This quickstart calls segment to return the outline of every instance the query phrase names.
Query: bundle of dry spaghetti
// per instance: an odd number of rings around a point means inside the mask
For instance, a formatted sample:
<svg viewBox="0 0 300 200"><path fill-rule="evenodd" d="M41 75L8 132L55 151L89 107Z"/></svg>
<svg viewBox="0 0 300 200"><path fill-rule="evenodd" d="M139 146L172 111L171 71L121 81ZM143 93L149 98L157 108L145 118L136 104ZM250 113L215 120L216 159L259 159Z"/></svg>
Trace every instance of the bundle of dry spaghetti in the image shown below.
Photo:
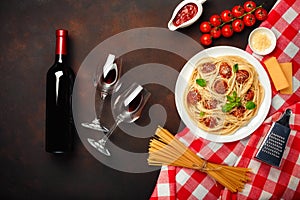
<svg viewBox="0 0 300 200"><path fill-rule="evenodd" d="M149 153L148 164L156 166L169 165L190 168L194 169L199 170L206 173L232 192L242 191L245 183L251 180L249 176L250 169L248 168L237 167L229 166L218 164L211 163L199 157L176 138L167 130L158 126L154 138L150 140L149 149Z"/></svg>

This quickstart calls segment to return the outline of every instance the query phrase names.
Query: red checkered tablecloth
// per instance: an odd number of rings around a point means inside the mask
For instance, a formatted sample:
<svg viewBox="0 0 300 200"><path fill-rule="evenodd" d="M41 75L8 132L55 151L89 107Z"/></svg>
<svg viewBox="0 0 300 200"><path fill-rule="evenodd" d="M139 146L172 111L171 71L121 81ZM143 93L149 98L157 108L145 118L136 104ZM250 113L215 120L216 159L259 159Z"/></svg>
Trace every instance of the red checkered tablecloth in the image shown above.
<svg viewBox="0 0 300 200"><path fill-rule="evenodd" d="M265 57L254 56L262 61L270 56L275 56L279 62L292 62L293 66L293 95L283 95L278 93L272 84L272 105L268 117L264 122L251 136L236 142L221 144L208 141L202 138L198 138L186 128L175 136L201 157L211 162L251 168L253 172L251 181L245 185L245 189L241 192L233 194L204 173L199 171L190 169L170 166L163 166L159 175L156 186L150 199L237 199L300 199L300 92L300 57L299 53L300 43L300 1L292 0L280 0L270 12L267 20L262 23L261 26L268 27L274 32L277 37L277 44L276 49L269 55ZM274 168L253 158L265 133L267 133L272 123L278 119L286 108L291 108L293 112L290 121L291 131L290 135L280 168ZM246 51L253 52L247 47Z"/></svg>

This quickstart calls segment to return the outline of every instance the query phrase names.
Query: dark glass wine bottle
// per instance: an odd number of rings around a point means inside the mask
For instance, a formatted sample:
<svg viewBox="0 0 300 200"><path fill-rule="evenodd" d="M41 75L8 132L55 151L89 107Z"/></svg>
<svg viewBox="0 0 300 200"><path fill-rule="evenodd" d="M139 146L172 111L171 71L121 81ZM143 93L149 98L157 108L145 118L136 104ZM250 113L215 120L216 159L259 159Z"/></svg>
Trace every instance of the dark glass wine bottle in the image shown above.
<svg viewBox="0 0 300 200"><path fill-rule="evenodd" d="M67 64L67 47L68 31L60 29L56 31L56 52L55 61L52 67L47 71L46 94L46 143L45 148L47 152L54 153L61 153L70 152L73 147L73 140L75 129L72 113L72 92L75 76L74 72L72 70Z"/></svg>

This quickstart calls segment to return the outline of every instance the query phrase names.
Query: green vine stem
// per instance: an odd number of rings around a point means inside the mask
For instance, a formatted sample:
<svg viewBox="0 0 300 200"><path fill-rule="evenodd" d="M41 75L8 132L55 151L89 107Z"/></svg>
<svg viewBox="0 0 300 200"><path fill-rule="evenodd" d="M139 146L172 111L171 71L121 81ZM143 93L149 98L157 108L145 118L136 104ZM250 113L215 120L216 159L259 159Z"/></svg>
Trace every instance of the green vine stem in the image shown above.
<svg viewBox="0 0 300 200"><path fill-rule="evenodd" d="M246 13L245 13L242 15L241 16L232 18L230 21L224 22L218 26L215 27L217 28L221 28L226 24L232 23L233 21L237 19L241 19L248 14L251 14L257 10L257 9L262 8L264 3L258 6L252 10Z"/></svg>

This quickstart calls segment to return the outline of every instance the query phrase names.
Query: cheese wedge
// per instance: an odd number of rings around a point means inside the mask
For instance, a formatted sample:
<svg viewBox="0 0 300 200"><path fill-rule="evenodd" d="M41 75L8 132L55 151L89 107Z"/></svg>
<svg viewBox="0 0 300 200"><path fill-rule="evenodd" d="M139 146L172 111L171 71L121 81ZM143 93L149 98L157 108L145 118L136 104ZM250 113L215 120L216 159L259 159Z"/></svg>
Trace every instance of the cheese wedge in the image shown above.
<svg viewBox="0 0 300 200"><path fill-rule="evenodd" d="M289 84L278 62L276 58L275 57L271 57L264 61L264 63L267 69L275 87L277 91L281 90L285 88L289 87Z"/></svg>
<svg viewBox="0 0 300 200"><path fill-rule="evenodd" d="M289 87L285 88L281 90L280 91L281 94L291 94L293 93L293 89L292 74L292 63L290 62L286 62L288 63L279 63L282 70L289 84Z"/></svg>

